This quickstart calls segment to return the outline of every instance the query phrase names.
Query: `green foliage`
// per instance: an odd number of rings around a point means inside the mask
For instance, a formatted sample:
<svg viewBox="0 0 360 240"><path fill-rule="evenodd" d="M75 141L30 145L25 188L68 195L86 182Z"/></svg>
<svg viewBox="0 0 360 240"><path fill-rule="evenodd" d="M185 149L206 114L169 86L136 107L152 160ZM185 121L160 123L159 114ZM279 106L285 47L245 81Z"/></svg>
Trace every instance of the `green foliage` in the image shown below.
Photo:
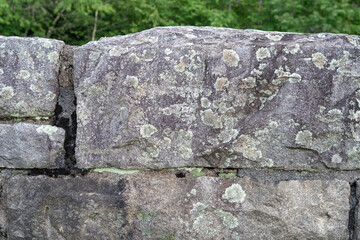
<svg viewBox="0 0 360 240"><path fill-rule="evenodd" d="M360 34L360 0L294 0L290 1L278 0L123 0L119 1L115 0L0 0L0 34L8 36L12 35L21 36L34 36L61 39L70 44L79 45L100 37L119 35L137 32L157 26L183 26L187 25L200 26L211 26L241 28L311 33L318 32L326 32L356 34Z"/></svg>

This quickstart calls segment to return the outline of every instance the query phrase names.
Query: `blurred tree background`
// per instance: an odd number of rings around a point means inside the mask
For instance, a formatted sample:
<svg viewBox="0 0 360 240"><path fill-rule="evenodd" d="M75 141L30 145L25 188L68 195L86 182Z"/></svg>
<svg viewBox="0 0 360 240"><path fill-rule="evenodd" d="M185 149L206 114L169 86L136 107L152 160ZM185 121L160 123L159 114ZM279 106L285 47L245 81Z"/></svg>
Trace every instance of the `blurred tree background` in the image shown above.
<svg viewBox="0 0 360 240"><path fill-rule="evenodd" d="M321 32L356 34L360 35L360 0L228 0L0 0L0 35L11 36L34 36L61 39L68 44L79 45L101 37L127 34L158 26L182 26L186 25L227 27L243 29L254 29L308 33Z"/></svg>

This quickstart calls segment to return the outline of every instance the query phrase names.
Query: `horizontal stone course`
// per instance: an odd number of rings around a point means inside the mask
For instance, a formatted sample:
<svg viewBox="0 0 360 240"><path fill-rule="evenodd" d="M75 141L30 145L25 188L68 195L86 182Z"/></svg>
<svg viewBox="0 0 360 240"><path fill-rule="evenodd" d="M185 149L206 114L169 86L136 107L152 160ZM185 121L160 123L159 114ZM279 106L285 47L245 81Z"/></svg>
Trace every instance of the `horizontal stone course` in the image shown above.
<svg viewBox="0 0 360 240"><path fill-rule="evenodd" d="M0 35L0 118L11 118L15 117L20 118L28 117L41 118L47 118L54 115L57 98L58 88L58 82L57 78L60 62L60 53L65 44L61 41L48 39L36 38L4 37Z"/></svg>
<svg viewBox="0 0 360 240"><path fill-rule="evenodd" d="M9 239L26 239L30 238L43 239L344 239L348 238L347 224L349 205L349 183L339 180L285 181L275 182L265 181L248 178L194 177L177 178L173 172L141 172L128 175L122 175L111 173L91 173L83 177L67 177L51 178L44 176L31 177L18 175L10 178L5 186L5 211L7 215Z"/></svg>
<svg viewBox="0 0 360 240"><path fill-rule="evenodd" d="M191 166L230 168L272 168L290 170L359 169L360 113L360 59L359 36L328 34L300 34L204 27L169 27L156 28L139 33L103 39L92 42L75 49L74 58L74 80L77 103L78 126L76 155L79 168L106 167L110 166L127 169L142 168L154 169Z"/></svg>
<svg viewBox="0 0 360 240"><path fill-rule="evenodd" d="M13 124L0 124L0 167L3 168L58 168L63 166L65 151L63 147L65 136L65 131L61 128L48 125L40 125L25 123L17 123Z"/></svg>

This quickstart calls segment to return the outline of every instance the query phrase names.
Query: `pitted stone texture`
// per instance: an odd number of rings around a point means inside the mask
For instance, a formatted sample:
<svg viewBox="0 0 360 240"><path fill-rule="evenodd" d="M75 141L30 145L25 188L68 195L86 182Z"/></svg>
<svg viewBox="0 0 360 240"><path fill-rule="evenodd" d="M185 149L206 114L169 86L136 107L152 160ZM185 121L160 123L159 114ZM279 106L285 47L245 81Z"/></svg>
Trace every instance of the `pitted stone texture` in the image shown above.
<svg viewBox="0 0 360 240"><path fill-rule="evenodd" d="M176 178L174 173L139 173L134 175L100 174L91 173L83 177L67 177L51 178L43 176L33 177L19 175L11 178L6 187L6 213L8 217L8 238L13 239L130 239L138 240L151 239L348 239L347 225L349 205L349 183L340 180L286 181L274 182L240 178L227 179L218 177Z"/></svg>
<svg viewBox="0 0 360 240"><path fill-rule="evenodd" d="M0 167L11 168L57 168L62 166L65 152L63 147L65 136L65 131L61 128L48 125L39 125L24 123L18 123L14 124L0 124Z"/></svg>
<svg viewBox="0 0 360 240"><path fill-rule="evenodd" d="M328 34L301 34L227 29L221 28L170 27L152 29L140 33L104 39L89 43L75 50L75 91L77 98L78 129L76 154L79 167L87 168L113 166L124 168L161 168L185 166L230 167L237 168L322 169L326 168L359 169L360 145L360 58L360 38L356 36Z"/></svg>
<svg viewBox="0 0 360 240"><path fill-rule="evenodd" d="M54 114L58 89L58 82L57 78L60 61L59 58L60 52L64 45L63 41L37 38L4 37L0 36L0 117L48 117Z"/></svg>

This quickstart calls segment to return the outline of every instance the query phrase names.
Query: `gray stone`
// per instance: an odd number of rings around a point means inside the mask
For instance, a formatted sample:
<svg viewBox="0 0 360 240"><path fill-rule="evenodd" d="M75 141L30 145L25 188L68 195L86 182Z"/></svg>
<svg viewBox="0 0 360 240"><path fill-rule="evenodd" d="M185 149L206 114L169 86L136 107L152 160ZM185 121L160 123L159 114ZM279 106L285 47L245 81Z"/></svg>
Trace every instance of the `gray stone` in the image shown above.
<svg viewBox="0 0 360 240"><path fill-rule="evenodd" d="M73 86L73 55L74 49L77 47L73 46L65 45L61 52L60 57L60 64L58 80L59 78L59 85L62 87L68 87Z"/></svg>
<svg viewBox="0 0 360 240"><path fill-rule="evenodd" d="M89 168L111 166L122 168L165 168L187 166L197 166L231 168L271 168L291 170L360 169L359 159L360 155L360 89L360 40L358 36L327 34L301 34L204 27L168 27L148 30L140 33L103 39L89 43L76 49L74 57L75 66L74 81L77 100L78 129L76 154L79 168Z"/></svg>
<svg viewBox="0 0 360 240"><path fill-rule="evenodd" d="M24 123L18 123L14 124L0 124L0 167L11 168L57 168L62 166L65 152L63 147L65 135L65 131L61 128L48 125L39 125Z"/></svg>
<svg viewBox="0 0 360 240"><path fill-rule="evenodd" d="M295 180L275 182L258 180L247 178L193 177L177 178L173 172L153 172L149 171L127 175L108 173L97 174L91 173L82 177L64 177L52 178L44 176L31 177L18 175L9 179L5 189L6 206L5 208L8 220L8 239L161 239L348 239L347 225L349 206L349 185L346 181L332 180L323 180L301 181ZM131 171L119 170L118 173L134 173Z"/></svg>
<svg viewBox="0 0 360 240"><path fill-rule="evenodd" d="M75 240L82 239L132 239L129 235L126 223L125 199L122 195L126 184L125 180L118 178L111 179L107 178L98 178L93 176L77 177L66 177L52 178L45 176L38 176L34 177L18 175L9 179L5 192L7 205L6 208L6 213L8 217L8 228L7 234L9 239L50 239L59 240L70 239Z"/></svg>
<svg viewBox="0 0 360 240"><path fill-rule="evenodd" d="M44 118L52 116L54 113L58 89L58 82L57 78L60 61L59 60L60 52L64 45L63 41L37 38L4 37L0 36L0 117L4 118L15 117L37 117Z"/></svg>

